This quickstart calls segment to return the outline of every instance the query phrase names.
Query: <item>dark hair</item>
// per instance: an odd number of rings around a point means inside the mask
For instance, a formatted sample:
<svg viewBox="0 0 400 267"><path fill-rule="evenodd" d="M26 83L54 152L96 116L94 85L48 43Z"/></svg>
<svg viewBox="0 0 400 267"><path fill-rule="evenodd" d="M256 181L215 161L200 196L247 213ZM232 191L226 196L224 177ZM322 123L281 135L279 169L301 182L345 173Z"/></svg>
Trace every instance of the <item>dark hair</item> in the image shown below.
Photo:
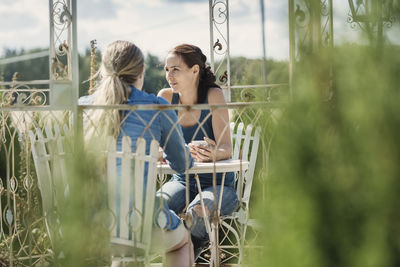
<svg viewBox="0 0 400 267"><path fill-rule="evenodd" d="M206 65L207 58L202 52L200 48L196 46L188 44L181 44L172 49L170 52L181 57L186 65L190 68L197 64L199 67L199 83L197 93L197 103L204 103L207 96L208 90L213 87L217 87L220 88L220 86L216 84L216 78L212 71L211 72L211 67Z"/></svg>

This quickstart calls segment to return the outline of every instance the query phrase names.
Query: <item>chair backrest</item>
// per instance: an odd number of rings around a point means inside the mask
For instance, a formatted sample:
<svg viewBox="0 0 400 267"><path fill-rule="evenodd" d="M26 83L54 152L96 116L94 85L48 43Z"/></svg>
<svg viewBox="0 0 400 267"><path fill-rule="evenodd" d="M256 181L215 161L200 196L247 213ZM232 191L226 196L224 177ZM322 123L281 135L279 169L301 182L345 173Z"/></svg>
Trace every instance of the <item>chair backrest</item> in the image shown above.
<svg viewBox="0 0 400 267"><path fill-rule="evenodd" d="M254 174L255 166L256 164L260 138L261 127L254 127L250 123L245 129L243 123L236 124L232 122L230 125L231 132L231 136L233 141L233 159L241 159L249 162L249 167L247 171L242 173L237 176L237 185L236 183L238 197L240 202L245 203L247 208L250 198L251 190Z"/></svg>
<svg viewBox="0 0 400 267"><path fill-rule="evenodd" d="M57 202L63 201L68 196L69 192L69 187L67 179L67 162L68 156L72 155L71 144L68 143L68 137L70 137L70 132L68 126L66 125L63 126L63 134L56 123L52 128L48 126L45 127L46 137L48 141L46 146L51 157L51 168L53 173L53 177L57 178L52 180L56 188L57 198Z"/></svg>
<svg viewBox="0 0 400 267"><path fill-rule="evenodd" d="M122 137L122 151L116 151L116 142L114 138L110 137L108 142L110 143L107 155L107 176L108 198L108 206L115 219L111 227L112 244L128 245L126 241L131 241L132 245L137 244L144 248L147 255L150 249L151 234L153 222L153 216L156 188L157 164L159 144L156 140L151 140L149 155L146 155L146 141L142 138L138 138L136 142L136 153L131 152L131 140L128 136ZM121 169L117 175L117 161L120 161ZM147 177L144 173L147 167Z"/></svg>
<svg viewBox="0 0 400 267"><path fill-rule="evenodd" d="M66 136L69 136L69 131L67 126L63 127L64 133L61 132L57 124L52 127L49 126L45 127L46 137L43 133L42 129L38 128L27 131L30 139L32 155L38 180L38 184L41 195L43 212L45 217L46 225L50 239L53 245L57 234L58 233L59 223L56 210L57 204L64 200L68 190L66 169L66 165L65 140Z"/></svg>

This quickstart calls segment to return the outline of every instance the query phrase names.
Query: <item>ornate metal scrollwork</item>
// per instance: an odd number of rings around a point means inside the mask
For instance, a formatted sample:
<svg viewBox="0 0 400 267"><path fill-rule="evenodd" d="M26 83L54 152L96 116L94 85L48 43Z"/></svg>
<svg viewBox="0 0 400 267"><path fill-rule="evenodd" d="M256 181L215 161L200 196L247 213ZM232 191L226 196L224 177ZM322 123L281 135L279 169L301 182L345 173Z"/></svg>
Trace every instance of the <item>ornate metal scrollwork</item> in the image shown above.
<svg viewBox="0 0 400 267"><path fill-rule="evenodd" d="M313 49L317 48L316 44L327 47L332 45L333 33L331 27L332 19L332 10L331 1L325 0L316 1L298 0L294 0L295 4L295 10L293 10L294 21L295 43L291 45L295 46L296 59L301 58L299 48L309 47Z"/></svg>
<svg viewBox="0 0 400 267"><path fill-rule="evenodd" d="M65 0L58 0L53 2L53 6L52 10L51 19L53 27L53 32L51 33L54 39L53 44L54 50L51 55L51 70L52 78L56 80L67 79L70 71L68 67L70 60L70 53L68 32L70 28L72 21L72 16L68 5Z"/></svg>
<svg viewBox="0 0 400 267"><path fill-rule="evenodd" d="M228 11L227 4L225 1L215 1L213 5L214 15L213 20L214 18L214 22L218 24L222 24L226 22L228 18L227 9ZM217 14L219 15L215 16L215 13L216 9L218 11Z"/></svg>
<svg viewBox="0 0 400 267"><path fill-rule="evenodd" d="M10 192L13 192L11 193L15 194L18 188L18 182L15 176L12 176L10 179L10 183L8 184L10 184L9 188Z"/></svg>
<svg viewBox="0 0 400 267"><path fill-rule="evenodd" d="M65 4L63 6L63 10L59 16L59 20L60 24L68 23L68 24L72 21L72 17L70 12Z"/></svg>
<svg viewBox="0 0 400 267"><path fill-rule="evenodd" d="M219 81L222 83L226 83L228 79L228 74L226 70L225 70L223 74L219 77Z"/></svg>
<svg viewBox="0 0 400 267"><path fill-rule="evenodd" d="M214 52L219 55L223 55L228 52L227 51L228 44L227 43L227 37L228 33L223 31L222 26L228 22L228 11L227 4L225 1L217 0L219 1L214 1L212 8L213 9L212 16L213 25L218 35L217 41L215 43L213 47L214 48Z"/></svg>
<svg viewBox="0 0 400 267"><path fill-rule="evenodd" d="M4 107L11 106L42 106L47 104L47 96L45 92L49 90L37 89L33 88L32 90L29 86L25 85L19 85L19 86L6 90L2 90L3 93L0 96L0 106Z"/></svg>
<svg viewBox="0 0 400 267"><path fill-rule="evenodd" d="M51 65L53 76L56 79L63 78L67 77L68 73L68 66L64 65L63 63L59 61L58 56L57 58L56 56L52 58L52 63Z"/></svg>
<svg viewBox="0 0 400 267"><path fill-rule="evenodd" d="M301 27L305 26L306 18L306 12L301 8L299 4L298 5L297 3L295 12L294 14L295 18L296 26Z"/></svg>
<svg viewBox="0 0 400 267"><path fill-rule="evenodd" d="M63 42L58 45L57 50L56 50L58 55L64 55L68 53L69 51L69 47L66 41L64 40Z"/></svg>
<svg viewBox="0 0 400 267"><path fill-rule="evenodd" d="M28 84L24 84L20 82L18 82L19 74L17 71L13 75L12 81L9 89L0 89L0 107L13 106L38 106L45 105L47 100L46 93L47 89L37 89L35 88L31 89Z"/></svg>
<svg viewBox="0 0 400 267"><path fill-rule="evenodd" d="M23 187L24 185L25 190L30 191L32 189L33 185L33 181L32 176L28 175L26 176L25 177L23 181Z"/></svg>
<svg viewBox="0 0 400 267"><path fill-rule="evenodd" d="M329 45L331 38L331 34L330 36L329 32L325 32L323 35L323 39L322 41L325 46L329 46Z"/></svg>
<svg viewBox="0 0 400 267"><path fill-rule="evenodd" d="M322 46L327 47L333 46L333 26L331 29L331 25L333 25L333 16L332 18L333 11L333 7L331 6L332 2L327 0L322 0L324 1L321 1L320 11L321 17L321 27L320 25L322 41L321 42Z"/></svg>
<svg viewBox="0 0 400 267"><path fill-rule="evenodd" d="M376 32L379 24L385 27L390 28L395 20L393 13L393 0L375 1L377 0L348 0L350 10L348 13L347 21L353 29L358 25L363 31L369 31Z"/></svg>
<svg viewBox="0 0 400 267"><path fill-rule="evenodd" d="M68 51L68 49L64 49L65 45L66 47L66 42L64 38L62 38L62 35L64 35L68 29L71 23L71 19L72 17L70 12L68 9L67 3L64 1L58 0L53 3L53 12L52 16L54 28L54 35L55 37L54 44L57 49L57 55L62 56L64 56Z"/></svg>
<svg viewBox="0 0 400 267"><path fill-rule="evenodd" d="M287 97L288 97L288 88L286 84L277 84L277 85L262 87L251 87L235 88L236 93L239 98L239 101L247 102L251 102L256 100L261 101L288 101Z"/></svg>
<svg viewBox="0 0 400 267"><path fill-rule="evenodd" d="M255 91L257 91L253 88L243 88L240 93L240 100L245 102L249 102L254 101L255 97Z"/></svg>
<svg viewBox="0 0 400 267"><path fill-rule="evenodd" d="M210 44L212 51L211 64L213 68L215 74L217 78L218 83L222 84L228 88L224 93L229 102L230 100L230 74L229 41L229 15L228 0L214 0L210 2L210 10L213 10L210 14L211 18L210 30L212 34L211 42ZM215 61L217 61L219 65L214 66ZM214 56L218 57L214 62Z"/></svg>
<svg viewBox="0 0 400 267"><path fill-rule="evenodd" d="M217 49L221 51L223 47L222 48L222 44L218 41L220 40L218 38L214 45L213 47L215 51L216 48L219 48Z"/></svg>
<svg viewBox="0 0 400 267"><path fill-rule="evenodd" d="M357 24L354 20L350 12L349 11L347 18L347 23L349 23L351 28L354 29L357 27Z"/></svg>
<svg viewBox="0 0 400 267"><path fill-rule="evenodd" d="M329 3L328 5L327 0L322 0L321 3L321 8L320 12L321 16L329 16L330 11L329 7Z"/></svg>

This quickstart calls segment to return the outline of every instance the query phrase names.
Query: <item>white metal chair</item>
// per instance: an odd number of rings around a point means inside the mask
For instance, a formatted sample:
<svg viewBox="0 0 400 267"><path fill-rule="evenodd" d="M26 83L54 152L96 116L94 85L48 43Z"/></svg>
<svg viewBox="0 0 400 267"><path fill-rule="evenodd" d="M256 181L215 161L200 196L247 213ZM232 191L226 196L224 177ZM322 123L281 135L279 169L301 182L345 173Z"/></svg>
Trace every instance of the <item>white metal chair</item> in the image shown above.
<svg viewBox="0 0 400 267"><path fill-rule="evenodd" d="M131 142L130 137L126 136L122 138L122 151L116 151L116 143L115 139L111 138L109 151L107 153L107 176L108 198L108 208L112 215L113 220L110 225L111 235L111 243L113 264L117 262L143 262L149 266L150 256L151 237L153 222L153 216L156 187L157 164L159 144L156 140L152 140L150 147L150 153L146 156L146 141L142 138L137 139L136 146L136 152L132 154L131 147ZM117 159L121 160L121 170L120 181L117 182ZM148 168L147 177L147 182L145 182L145 169Z"/></svg>
<svg viewBox="0 0 400 267"><path fill-rule="evenodd" d="M134 262L143 261L149 266L149 258L156 184L158 149L159 145L157 141L153 140L150 145L150 154L146 156L146 142L142 137L137 140L135 154L131 150L131 139L125 136L122 140L122 151L116 151L116 141L110 137L109 141L110 145L107 154L107 176L106 180L108 192L108 206L111 222L109 226L111 234L111 245L112 261L117 262ZM67 151L68 146L65 139L69 134L68 128L64 126L64 134L60 130L57 124L53 128L45 126L45 136L41 129L37 128L28 132L30 138L34 163L38 179L38 183L41 194L43 211L48 232L53 247L63 241L58 208L68 195L68 186L66 170L67 166L66 157L72 154L71 150ZM117 184L117 159L121 159L121 182ZM146 167L148 177L145 191L145 171Z"/></svg>
<svg viewBox="0 0 400 267"><path fill-rule="evenodd" d="M243 262L243 249L245 241L247 228L251 221L249 218L249 204L257 156L259 146L261 127L254 127L250 124L245 128L243 123L236 124L231 122L230 126L231 130L231 136L233 140L233 159L240 159L245 161L249 161L249 167L247 171L237 173L236 178L236 188L239 201L238 208L232 215L219 217L219 232L218 243L220 263L223 263L235 261L240 267ZM206 248L197 261L199 263L210 263L209 258L204 255L210 255Z"/></svg>
<svg viewBox="0 0 400 267"><path fill-rule="evenodd" d="M59 216L57 206L64 201L68 191L66 168L66 158L68 154L64 149L66 147L66 137L70 135L69 128L65 125L62 132L56 123L53 127L47 126L45 128L46 136L44 136L43 131L39 128L27 131L30 139L32 154L38 180L38 184L41 195L42 205L46 226L53 248L62 237L61 234Z"/></svg>

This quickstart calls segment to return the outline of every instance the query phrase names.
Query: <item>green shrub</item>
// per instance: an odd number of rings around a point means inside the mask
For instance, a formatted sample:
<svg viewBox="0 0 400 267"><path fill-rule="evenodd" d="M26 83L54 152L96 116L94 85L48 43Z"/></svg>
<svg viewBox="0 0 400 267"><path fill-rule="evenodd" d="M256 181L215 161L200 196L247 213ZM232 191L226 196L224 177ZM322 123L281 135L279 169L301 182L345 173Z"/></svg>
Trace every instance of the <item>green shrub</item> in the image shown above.
<svg viewBox="0 0 400 267"><path fill-rule="evenodd" d="M366 46L345 45L329 53L314 54L304 58L296 76L294 100L285 106L275 131L270 154L270 175L266 177L266 200L258 203L257 209L262 210L260 218L263 226L262 238L264 247L261 259L251 261L257 266L317 266L361 266L400 266L400 216L398 210L400 206L400 126L400 58L397 47L387 46L379 50ZM328 70L332 63L333 77L332 97L326 100L324 90L327 77L323 70Z"/></svg>

